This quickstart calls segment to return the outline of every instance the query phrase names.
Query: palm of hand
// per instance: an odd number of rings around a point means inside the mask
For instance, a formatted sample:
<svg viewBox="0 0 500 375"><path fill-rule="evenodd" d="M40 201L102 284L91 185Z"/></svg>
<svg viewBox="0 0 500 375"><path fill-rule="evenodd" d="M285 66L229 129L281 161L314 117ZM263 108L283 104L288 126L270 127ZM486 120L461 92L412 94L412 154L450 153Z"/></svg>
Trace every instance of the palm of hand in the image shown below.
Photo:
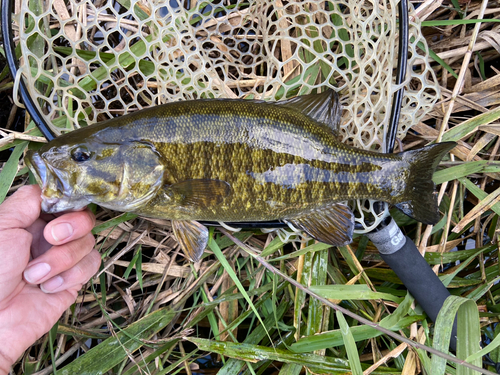
<svg viewBox="0 0 500 375"><path fill-rule="evenodd" d="M97 251L93 250L94 240L90 233L94 222L93 215L88 211L74 212L68 213L48 222L40 218L40 189L36 186L30 186L21 189L0 206L0 373L8 372L8 368L26 349L51 328L69 306L74 302L81 287L99 269L100 257ZM57 238L58 234L64 233L56 230L58 224L69 225L72 229L69 236L65 238Z"/></svg>

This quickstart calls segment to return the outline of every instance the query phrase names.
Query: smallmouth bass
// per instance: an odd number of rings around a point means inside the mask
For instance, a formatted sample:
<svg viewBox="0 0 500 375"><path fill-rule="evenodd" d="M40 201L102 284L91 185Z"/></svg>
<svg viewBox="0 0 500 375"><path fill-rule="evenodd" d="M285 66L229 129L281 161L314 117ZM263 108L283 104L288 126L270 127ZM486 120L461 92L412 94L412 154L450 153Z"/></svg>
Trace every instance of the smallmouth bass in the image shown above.
<svg viewBox="0 0 500 375"><path fill-rule="evenodd" d="M427 224L434 224L440 219L432 176L443 156L455 146L454 142L436 144L398 154L384 154L353 148L339 142L335 134L340 120L340 106L336 92L329 90L323 93L302 96L279 102L222 99L176 102L150 108L73 131L61 136L27 155L26 161L42 188L42 210L49 213L82 208L91 202L113 210L133 212L147 217L171 219L174 233L187 257L194 261L200 260L208 240L208 229L197 221L238 222L280 220L306 232L317 240L334 245L343 245L351 242L354 226L354 216L348 207L340 202L351 199L372 198L393 204L410 217Z"/></svg>

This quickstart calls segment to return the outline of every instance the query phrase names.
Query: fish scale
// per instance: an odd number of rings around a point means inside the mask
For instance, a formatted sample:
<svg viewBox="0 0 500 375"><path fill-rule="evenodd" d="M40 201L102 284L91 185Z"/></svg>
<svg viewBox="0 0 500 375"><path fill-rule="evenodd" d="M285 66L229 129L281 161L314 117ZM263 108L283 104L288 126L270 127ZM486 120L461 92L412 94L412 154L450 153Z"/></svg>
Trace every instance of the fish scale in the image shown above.
<svg viewBox="0 0 500 375"><path fill-rule="evenodd" d="M335 245L348 243L352 239L353 213L342 202L350 199L371 198L394 204L406 214L425 223L436 223L439 217L432 175L443 155L454 147L453 143L438 144L399 154L382 154L353 148L338 142L336 135L340 114L340 107L336 93L331 91L299 97L276 103L247 100L203 100L172 103L151 108L71 132L54 140L27 156L28 163L42 186L43 195L42 206L48 213L82 207L90 201L111 209L133 212L149 217L173 219L172 227L187 256L194 260L199 259L208 239L208 230L196 221L236 222L281 220L307 232L318 240Z"/></svg>
<svg viewBox="0 0 500 375"><path fill-rule="evenodd" d="M334 196L339 200L362 198L373 194L373 186L365 180L354 183L340 183L331 180L331 173L345 172L345 165L314 160L309 161L299 156L274 152L275 151L253 148L244 143L221 143L223 135L209 141L194 144L174 145L167 143L155 144L156 149L169 160L169 164L176 165L170 184L190 179L213 179L226 181L232 186L233 194L225 199L219 210L211 211L210 216L203 216L202 220L214 220L221 217L228 221L239 220L273 220L280 216L283 210L279 209L274 212L275 207L269 207L264 203L270 200L277 201L290 206L287 211L291 214L309 207L315 208L317 203ZM310 176L311 180L293 185L294 176L302 174L299 168L290 168L289 173L280 173L275 183L256 183L252 174L261 174L272 170L273 166L294 165L306 165L315 169ZM363 166L369 171L375 169L372 164L362 164L355 169L361 171ZM211 158L200 158L205 153L201 150L207 151ZM247 206L247 201L252 201L255 205ZM397 156L390 159L397 160ZM183 161L190 160L190 164Z"/></svg>
<svg viewBox="0 0 500 375"><path fill-rule="evenodd" d="M372 175L368 178L358 174L358 183L347 183L323 178L332 174L349 170L354 174L359 173L364 166L366 170L380 169L375 163L399 160L397 156L362 152L358 150L354 151L338 142L330 129L313 121L300 113L294 113L285 108L272 108L264 124L258 112L269 106L265 103L234 102L236 108L232 108L227 101L205 101L199 113L193 114L191 108L180 102L174 112L179 114L173 118L169 117L169 124L158 123L155 128L158 137L149 139L171 167L172 179L167 179L170 184L190 179L215 179L228 182L233 189L233 193L216 212L202 217L203 220L215 220L215 216L222 215L224 220L236 220L243 210L247 213L241 220L273 220L283 212L274 213L272 208L262 204L273 196L273 200L292 205L295 209L287 209L288 213L292 215L298 210L307 209L314 202L322 202L328 197L333 201L362 198L377 194L382 199L387 198L372 181L376 181L377 175ZM275 183L264 183L264 188L260 190L264 200L258 194L255 183L249 173L262 174L276 166L285 164L294 165L306 164L317 169L311 176L311 181L293 185L293 174L301 173L295 169L278 175ZM331 161L309 160L301 156L308 152L300 148L304 142L294 144L292 135L301 140L313 135L322 142L322 154L328 156ZM267 138L255 139L263 125L266 130L272 128L274 137L267 145L263 144ZM269 147L287 145L289 150L296 150L299 155L274 151ZM202 139L207 141L192 143L172 143L171 139L184 141L190 139ZM235 169L234 160L238 160L241 169ZM247 206L249 200L256 201L257 205ZM247 129L253 129L253 137L247 135ZM231 130L220 126L224 124L231 124ZM229 208L239 208L237 212L229 213ZM208 122L202 114L210 113ZM210 154L210 158L200 157L206 153ZM164 142L154 142L155 138Z"/></svg>

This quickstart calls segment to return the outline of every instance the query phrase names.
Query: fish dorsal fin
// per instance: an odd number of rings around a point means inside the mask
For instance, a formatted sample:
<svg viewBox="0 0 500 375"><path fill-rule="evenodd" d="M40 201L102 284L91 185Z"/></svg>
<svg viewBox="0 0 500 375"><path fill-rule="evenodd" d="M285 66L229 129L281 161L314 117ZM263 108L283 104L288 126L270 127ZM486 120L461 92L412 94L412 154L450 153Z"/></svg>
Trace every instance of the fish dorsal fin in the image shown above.
<svg viewBox="0 0 500 375"><path fill-rule="evenodd" d="M342 246L351 242L354 228L354 216L349 207L344 204L336 203L325 208L320 211L314 211L306 215L297 218L285 220L285 221L302 230L318 241L335 246Z"/></svg>
<svg viewBox="0 0 500 375"><path fill-rule="evenodd" d="M274 104L280 105L302 113L321 123L326 125L337 135L339 130L339 126L341 117L341 107L338 95L334 90L330 89L319 94L313 94L298 96L282 101L275 102Z"/></svg>
<svg viewBox="0 0 500 375"><path fill-rule="evenodd" d="M221 180L203 179L191 179L170 185L165 190L165 192L169 197L180 205L185 206L203 206L203 207L216 205L221 203L225 197L229 195L231 191L230 185L226 182Z"/></svg>
<svg viewBox="0 0 500 375"><path fill-rule="evenodd" d="M183 252L188 259L194 262L199 262L208 243L208 229L203 225L196 221L172 220L172 228L175 236Z"/></svg>

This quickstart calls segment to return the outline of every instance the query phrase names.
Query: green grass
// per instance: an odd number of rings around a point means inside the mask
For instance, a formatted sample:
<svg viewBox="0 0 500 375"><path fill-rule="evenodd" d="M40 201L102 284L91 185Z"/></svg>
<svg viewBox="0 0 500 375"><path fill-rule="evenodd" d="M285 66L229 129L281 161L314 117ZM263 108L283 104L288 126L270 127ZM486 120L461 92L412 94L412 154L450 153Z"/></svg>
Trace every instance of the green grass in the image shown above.
<svg viewBox="0 0 500 375"><path fill-rule="evenodd" d="M500 109L493 93L498 87L485 84L499 76L494 67L500 59L492 48L482 50L468 66L466 89L458 95L457 103L477 102L488 110L482 114L470 106L454 112L443 131L442 140L459 141L459 152L446 158L441 169L434 174L434 181L443 192L440 208L442 220L431 229L391 210L404 232L420 246L430 267L434 267L451 294L436 322L431 322L367 238L359 235L350 246L336 248L310 240L285 244L275 235L257 231L233 233L211 229L209 245L201 262L193 265L183 259L168 221L150 220L128 213L117 213L94 206L98 221L93 231L100 252L107 267L84 288L66 316L16 363L13 373L98 374L200 374L203 366L224 375L255 374L360 374L383 358L372 374L476 374L472 369L459 363L463 361L482 368L484 356L500 362L500 285L498 230L500 210L497 181L500 175L499 145L497 125ZM464 19L480 5L476 0L465 5L453 0L452 8L439 8L422 24L429 42L433 71L443 88L453 91L461 70L463 56L441 59L437 54L457 46L467 45L473 28L480 21L484 30L492 31L499 19ZM71 95L83 98L118 68L128 72L135 66L135 56L146 56L146 44L139 41L117 57L107 51L77 50L77 56L86 62L100 58L101 64L80 80ZM22 156L26 149L41 146L25 140L17 140L0 146L0 151L12 149L0 172L0 201L29 180ZM276 88L273 95L276 99L305 92L318 82L335 84L345 78L329 73L331 61L325 58ZM443 98L424 121L434 131L427 134L411 131L402 143L416 148L435 141L443 122L449 98ZM329 53L320 42L308 47L306 36L334 31L312 26L305 31L294 31L302 46L296 50L297 60L307 63L316 61L318 55ZM338 14L330 20L337 27L341 44L328 46L353 57L360 47L348 43L350 26ZM204 17L223 10L206 8L209 2L202 2L176 21L194 25ZM38 91L48 90L55 76L51 68L30 66L31 75L38 75ZM456 312L458 316L458 350L455 358L448 356L451 328ZM207 83L195 81L179 69L173 76L192 93ZM146 9L137 6L132 10L144 23L143 28L156 30ZM144 58L138 70L145 75L156 74L154 63ZM44 53L43 41L37 35L28 41L34 53ZM56 46L53 50L63 57L74 53L70 47ZM65 128L69 120L63 114L54 120L54 127ZM473 146L487 134L485 146L473 155ZM82 126L85 116L74 107L71 111ZM296 22L304 24L316 17L308 14ZM8 80L1 83L0 92L14 86ZM40 136L31 123L25 134ZM162 42L169 43L174 34L166 32ZM55 365L66 353L73 353L61 364ZM61 76L59 82L63 88L70 84ZM130 8L130 1L120 1L121 7ZM346 66L348 59L337 60L338 66ZM34 1L35 11L41 12L40 3ZM248 4L239 2L243 14ZM394 358L387 353L397 349L398 353ZM94 108L82 109L90 116ZM485 365L486 371L493 372L494 367ZM28 26L34 28L32 20L27 18ZM354 64L350 69L362 69Z"/></svg>

